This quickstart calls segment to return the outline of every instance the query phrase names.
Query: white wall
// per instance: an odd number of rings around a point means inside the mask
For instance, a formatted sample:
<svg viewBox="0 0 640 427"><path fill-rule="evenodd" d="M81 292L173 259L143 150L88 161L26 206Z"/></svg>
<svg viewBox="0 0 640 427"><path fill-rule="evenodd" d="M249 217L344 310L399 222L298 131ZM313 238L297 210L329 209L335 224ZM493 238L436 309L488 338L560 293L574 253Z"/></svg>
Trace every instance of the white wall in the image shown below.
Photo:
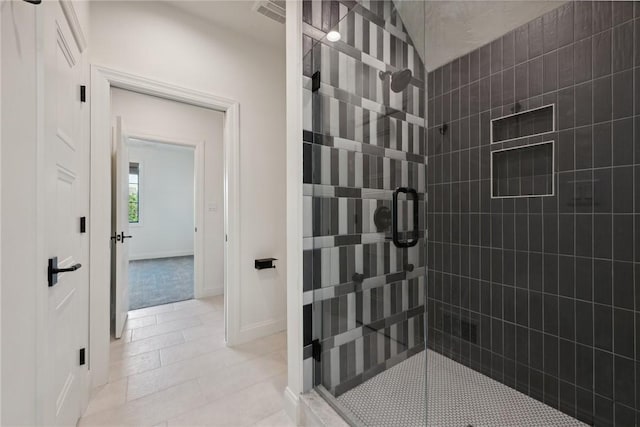
<svg viewBox="0 0 640 427"><path fill-rule="evenodd" d="M129 234L134 237L130 241L129 254L130 260L134 260L193 255L194 251L194 148L167 144L142 141L131 139L129 147L129 161L139 163L139 223L129 225ZM223 236L218 234L217 238L222 246ZM212 192L222 193L222 186L218 190L212 188Z"/></svg>
<svg viewBox="0 0 640 427"><path fill-rule="evenodd" d="M223 209L224 197L223 190L224 186L223 135L223 113L207 109L120 89L111 89L111 117L121 116L127 133L136 136L154 136L163 141L169 141L191 143L204 142L204 191L205 195L203 221L204 247L204 264L203 295L215 295L223 293L224 277L224 214ZM143 206L145 217L153 207ZM130 230L133 234L138 232L134 225ZM193 251L193 240L190 249Z"/></svg>
<svg viewBox="0 0 640 427"><path fill-rule="evenodd" d="M232 213L239 216L241 236L228 236L240 244L240 279L228 285L239 287L241 302L239 317L241 340L285 329L285 309L285 97L284 30L282 47L278 49L256 42L253 38L221 28L160 2L115 2L91 1L91 62L100 65L233 99L240 103L240 212ZM260 271L254 269L254 259L272 256L279 259L276 270Z"/></svg>

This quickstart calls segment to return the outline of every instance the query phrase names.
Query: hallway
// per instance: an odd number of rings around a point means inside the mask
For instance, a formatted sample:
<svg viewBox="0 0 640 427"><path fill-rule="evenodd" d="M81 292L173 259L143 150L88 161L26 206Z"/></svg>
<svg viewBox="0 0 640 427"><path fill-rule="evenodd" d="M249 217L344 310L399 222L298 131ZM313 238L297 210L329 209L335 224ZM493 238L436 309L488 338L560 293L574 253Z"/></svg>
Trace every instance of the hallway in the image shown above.
<svg viewBox="0 0 640 427"><path fill-rule="evenodd" d="M79 426L120 425L176 426L183 425L285 426L292 425L283 408L283 394L286 383L286 336L284 332L233 348L224 346L223 296L197 300L191 300L131 311L123 339L110 342L111 359L109 383L94 392L85 415L79 422Z"/></svg>

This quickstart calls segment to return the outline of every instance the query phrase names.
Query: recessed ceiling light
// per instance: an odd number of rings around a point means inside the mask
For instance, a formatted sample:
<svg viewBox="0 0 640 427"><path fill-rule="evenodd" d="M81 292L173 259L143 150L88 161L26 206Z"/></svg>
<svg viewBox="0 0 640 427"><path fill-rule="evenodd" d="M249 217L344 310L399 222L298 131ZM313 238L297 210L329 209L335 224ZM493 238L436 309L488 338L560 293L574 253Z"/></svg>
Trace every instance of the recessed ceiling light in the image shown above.
<svg viewBox="0 0 640 427"><path fill-rule="evenodd" d="M339 32L335 31L330 31L327 35L326 37L328 41L333 42L340 40L341 36Z"/></svg>

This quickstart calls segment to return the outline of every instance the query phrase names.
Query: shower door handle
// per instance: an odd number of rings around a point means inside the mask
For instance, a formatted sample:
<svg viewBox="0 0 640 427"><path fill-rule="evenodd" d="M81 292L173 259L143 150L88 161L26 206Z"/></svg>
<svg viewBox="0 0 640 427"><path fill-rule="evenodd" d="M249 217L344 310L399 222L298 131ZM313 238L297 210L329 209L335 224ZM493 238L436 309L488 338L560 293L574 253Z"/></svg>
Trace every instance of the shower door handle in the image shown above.
<svg viewBox="0 0 640 427"><path fill-rule="evenodd" d="M392 228L392 235L393 241L396 247L404 248L413 247L418 243L419 239L418 221L419 217L419 206L418 202L419 198L416 190L408 187L398 187L393 194L393 200L392 207L393 211ZM413 216L414 228L412 232L412 239L400 240L398 228L398 197L399 193L404 193L413 198Z"/></svg>

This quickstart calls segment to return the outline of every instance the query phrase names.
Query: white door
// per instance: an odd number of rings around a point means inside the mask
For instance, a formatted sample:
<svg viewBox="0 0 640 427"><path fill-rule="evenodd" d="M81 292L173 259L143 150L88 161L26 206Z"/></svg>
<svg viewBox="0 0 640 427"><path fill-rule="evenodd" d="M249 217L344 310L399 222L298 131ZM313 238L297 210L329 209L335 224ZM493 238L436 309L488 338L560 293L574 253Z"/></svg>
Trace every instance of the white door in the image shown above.
<svg viewBox="0 0 640 427"><path fill-rule="evenodd" d="M82 363L81 349L88 349L89 289L88 262L88 233L81 233L81 217L88 216L89 172L88 104L81 102L81 89L85 60L75 40L65 15L58 0L40 4L36 11L41 31L42 55L41 73L43 108L42 171L41 175L44 223L42 247L49 264L41 270L47 273L47 281L38 285L46 288L47 311L42 339L45 343L45 368L43 372L43 425L75 425L83 410L89 393L88 378L88 363ZM55 269L67 270L56 275ZM85 350L84 360L89 360Z"/></svg>
<svg viewBox="0 0 640 427"><path fill-rule="evenodd" d="M123 130L122 117L117 117L113 133L113 210L112 229L113 233L112 246L113 271L115 282L113 288L113 307L115 327L115 337L120 339L126 321L129 308L128 279L129 249L129 219L128 215L129 205L129 159L127 137Z"/></svg>

